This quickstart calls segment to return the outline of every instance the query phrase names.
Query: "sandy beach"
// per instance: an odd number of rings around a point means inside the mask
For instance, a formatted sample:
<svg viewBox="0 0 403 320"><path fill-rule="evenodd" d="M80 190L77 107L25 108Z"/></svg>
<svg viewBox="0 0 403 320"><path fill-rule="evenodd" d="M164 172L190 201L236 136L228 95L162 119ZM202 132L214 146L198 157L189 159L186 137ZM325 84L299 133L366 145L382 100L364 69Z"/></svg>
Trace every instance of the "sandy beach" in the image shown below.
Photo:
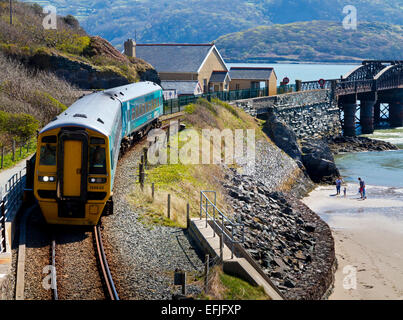
<svg viewBox="0 0 403 320"><path fill-rule="evenodd" d="M347 198L343 196L343 186L341 196L336 196L335 186L320 186L313 191L302 201L322 217L330 226L335 240L335 247L338 266L335 276L334 290L328 299L359 299L363 300L372 299L394 299L403 300L403 189L373 186L367 186L367 200L361 200L358 191L358 184L347 184Z"/></svg>

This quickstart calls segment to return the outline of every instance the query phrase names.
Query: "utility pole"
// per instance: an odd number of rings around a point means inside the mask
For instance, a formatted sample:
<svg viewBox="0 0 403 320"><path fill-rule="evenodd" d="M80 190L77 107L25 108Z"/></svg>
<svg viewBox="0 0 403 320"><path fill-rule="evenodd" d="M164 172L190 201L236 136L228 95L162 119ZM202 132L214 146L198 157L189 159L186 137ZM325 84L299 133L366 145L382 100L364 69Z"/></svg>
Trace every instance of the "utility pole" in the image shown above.
<svg viewBox="0 0 403 320"><path fill-rule="evenodd" d="M10 7L10 25L12 25L12 0L9 1L10 5L9 4Z"/></svg>

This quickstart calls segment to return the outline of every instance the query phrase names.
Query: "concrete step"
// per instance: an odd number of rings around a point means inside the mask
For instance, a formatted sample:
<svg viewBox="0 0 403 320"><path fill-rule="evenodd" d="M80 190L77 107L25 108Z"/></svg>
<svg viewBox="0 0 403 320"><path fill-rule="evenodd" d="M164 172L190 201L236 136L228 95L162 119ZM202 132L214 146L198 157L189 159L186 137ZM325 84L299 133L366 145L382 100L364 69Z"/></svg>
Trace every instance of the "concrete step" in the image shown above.
<svg viewBox="0 0 403 320"><path fill-rule="evenodd" d="M231 250L225 243L223 249L223 269L226 273L238 276L253 285L262 286L269 297L273 300L283 300L283 298L272 284L265 279L248 260L242 257L232 257ZM220 238L216 232L214 237L214 231L210 224L206 223L206 219L194 218L190 222L189 231L191 236L196 240L206 253L209 253L212 258L220 257Z"/></svg>

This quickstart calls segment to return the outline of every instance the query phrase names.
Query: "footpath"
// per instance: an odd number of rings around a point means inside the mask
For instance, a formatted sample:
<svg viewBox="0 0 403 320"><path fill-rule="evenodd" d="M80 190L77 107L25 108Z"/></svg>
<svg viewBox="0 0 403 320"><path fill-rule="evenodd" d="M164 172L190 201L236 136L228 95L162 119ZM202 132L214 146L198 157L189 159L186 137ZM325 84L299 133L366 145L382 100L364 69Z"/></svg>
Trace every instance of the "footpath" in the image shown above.
<svg viewBox="0 0 403 320"><path fill-rule="evenodd" d="M33 155L30 155L30 156L24 159L19 162L14 166L10 168L3 170L0 171L0 196L5 194L5 186L8 182L8 181L14 174L18 173L25 168L26 164L26 160L27 160ZM21 174L25 174L25 171Z"/></svg>

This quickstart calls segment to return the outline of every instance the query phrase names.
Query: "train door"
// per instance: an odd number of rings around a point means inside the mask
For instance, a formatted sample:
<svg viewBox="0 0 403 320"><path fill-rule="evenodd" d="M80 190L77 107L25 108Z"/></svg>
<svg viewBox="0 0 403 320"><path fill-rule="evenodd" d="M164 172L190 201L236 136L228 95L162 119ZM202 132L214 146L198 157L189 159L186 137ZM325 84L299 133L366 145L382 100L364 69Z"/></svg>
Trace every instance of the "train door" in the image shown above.
<svg viewBox="0 0 403 320"><path fill-rule="evenodd" d="M83 145L82 141L72 140L65 140L64 143L64 159L63 182L63 195L67 197L79 197L81 193L81 181L82 159L82 145Z"/></svg>
<svg viewBox="0 0 403 320"><path fill-rule="evenodd" d="M58 159L58 174L57 197L59 204L59 217L85 218L85 204L87 200L88 161L88 134L82 130L74 131L62 130L59 138Z"/></svg>

